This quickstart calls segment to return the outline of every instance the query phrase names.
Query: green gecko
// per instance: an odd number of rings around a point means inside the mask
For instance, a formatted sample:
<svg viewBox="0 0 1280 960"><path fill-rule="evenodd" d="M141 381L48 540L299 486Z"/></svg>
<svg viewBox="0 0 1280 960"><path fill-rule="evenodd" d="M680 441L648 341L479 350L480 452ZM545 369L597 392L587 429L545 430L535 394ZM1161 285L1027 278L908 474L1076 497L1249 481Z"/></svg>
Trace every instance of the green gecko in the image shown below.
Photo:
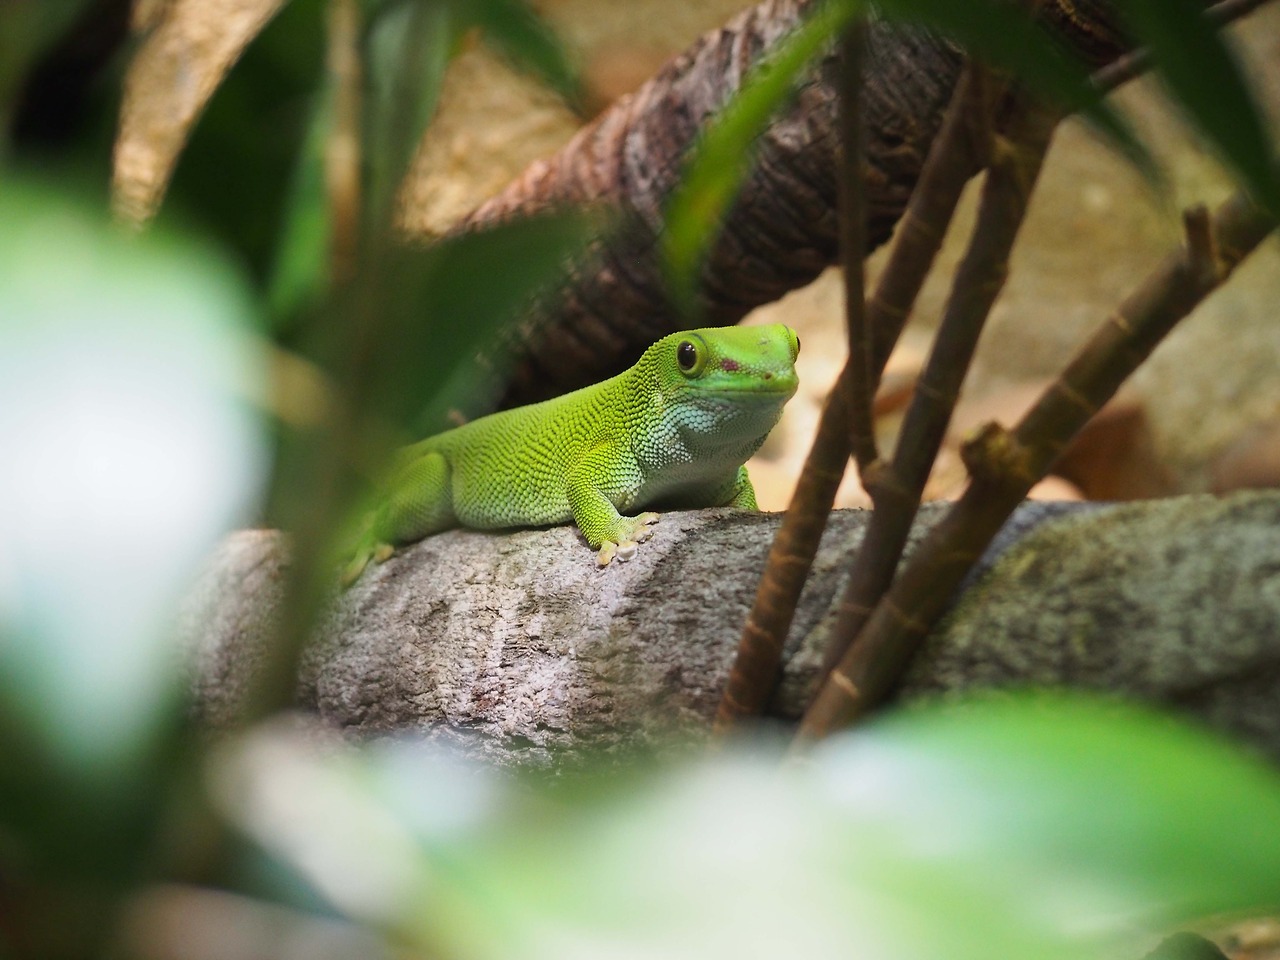
<svg viewBox="0 0 1280 960"><path fill-rule="evenodd" d="M794 363L801 345L795 331L784 325L700 329L670 334L649 347L633 367L612 378L547 401L489 415L402 449L378 504L368 517L355 556L343 573L344 585L356 581L370 559L386 560L396 547L457 526L481 529L552 525L572 520L598 554L598 565L631 559L659 516L651 511L627 517L623 512L658 504L674 507L730 506L759 509L744 463L760 446L799 385Z"/></svg>

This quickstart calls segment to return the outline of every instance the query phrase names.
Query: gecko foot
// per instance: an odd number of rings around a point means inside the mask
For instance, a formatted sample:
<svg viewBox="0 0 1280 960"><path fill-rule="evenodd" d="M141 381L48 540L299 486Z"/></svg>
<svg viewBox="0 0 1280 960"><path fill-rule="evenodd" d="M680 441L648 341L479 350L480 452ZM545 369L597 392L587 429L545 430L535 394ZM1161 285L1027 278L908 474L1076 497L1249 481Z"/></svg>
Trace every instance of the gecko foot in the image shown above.
<svg viewBox="0 0 1280 960"><path fill-rule="evenodd" d="M371 545L366 544L356 551L353 557L344 568L340 575L340 584L343 589L349 588L359 579L371 561L382 564L394 554L394 546L386 543L378 543Z"/></svg>
<svg viewBox="0 0 1280 960"><path fill-rule="evenodd" d="M642 542L652 536L654 532L651 526L659 520L659 514L655 512L645 512L634 518L635 522L638 526L633 532L633 537L636 542Z"/></svg>
<svg viewBox="0 0 1280 960"><path fill-rule="evenodd" d="M659 514L652 512L647 512L632 518L621 518L617 528L617 540L604 540L597 556L597 562L600 567L608 566L614 559L624 562L631 560L636 555L639 543L649 539L654 533L652 526L659 518Z"/></svg>

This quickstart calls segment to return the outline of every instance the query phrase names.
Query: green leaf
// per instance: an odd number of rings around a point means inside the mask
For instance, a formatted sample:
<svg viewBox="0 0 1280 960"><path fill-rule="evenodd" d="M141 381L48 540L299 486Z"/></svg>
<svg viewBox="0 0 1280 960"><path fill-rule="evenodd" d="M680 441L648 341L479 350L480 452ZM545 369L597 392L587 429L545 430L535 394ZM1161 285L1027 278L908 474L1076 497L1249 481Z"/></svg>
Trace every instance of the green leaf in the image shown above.
<svg viewBox="0 0 1280 960"><path fill-rule="evenodd" d="M368 222L376 230L389 228L398 191L437 104L444 74L452 54L455 23L450 5L429 0L404 0L383 6L370 22L365 45L369 94L364 143L368 179L366 195Z"/></svg>
<svg viewBox="0 0 1280 960"><path fill-rule="evenodd" d="M271 284L281 242L281 230L291 196L290 186L324 85L324 3L319 0L290 0L262 29L214 93L179 157L162 216L197 221L243 259L255 280L265 289Z"/></svg>
<svg viewBox="0 0 1280 960"><path fill-rule="evenodd" d="M73 23L88 4L88 0L20 0L16 2L0 3L0 147L7 134L14 100L28 70L38 59Z"/></svg>
<svg viewBox="0 0 1280 960"><path fill-rule="evenodd" d="M517 319L536 297L561 278L570 259L581 250L596 228L594 219L579 213L556 213L509 222L442 240L425 249L402 248L390 254L384 290L385 334L375 348L378 357L373 409L397 424L412 424L419 437L448 425L447 411L465 403L470 392L487 377L477 358L483 349L493 347L500 330Z"/></svg>
<svg viewBox="0 0 1280 960"><path fill-rule="evenodd" d="M1034 91L1064 109L1082 114L1120 154L1129 159L1153 188L1162 189L1164 179L1154 159L1119 112L1105 101L1102 94L1091 83L1089 70L1056 42L1022 5L979 0L958 4L951 0L878 0L877 7L888 18L926 25L950 37L974 55L993 66L1008 71Z"/></svg>
<svg viewBox="0 0 1280 960"><path fill-rule="evenodd" d="M8 738L19 738L40 764L15 770L9 766L19 755L0 749L0 780L25 782L37 767L107 804L130 790L179 716L184 686L173 635L175 609L218 539L254 512L265 474L266 445L260 422L243 399L259 390L265 372L247 334L255 319L244 278L215 250L155 231L141 238L125 235L65 198L20 182L0 194L0 295L0 444L6 465L0 472L0 708ZM0 796L13 797L13 790L0 784Z"/></svg>
<svg viewBox="0 0 1280 960"><path fill-rule="evenodd" d="M240 825L303 873L342 910L436 952L478 958L803 956L813 958L989 960L993 955L1072 959L1140 954L1133 940L1218 910L1274 910L1280 903L1280 777L1261 761L1171 718L1108 702L1071 696L1008 695L914 710L826 744L805 761L783 766L771 751L723 753L684 768L620 774L611 761L585 786L562 777L550 791L485 774L403 743L336 757L308 756L294 744L252 745L218 775L224 805Z"/></svg>
<svg viewBox="0 0 1280 960"><path fill-rule="evenodd" d="M570 60L555 33L537 13L523 0L455 0L459 15L480 26L488 39L517 63L528 68L577 109L584 99L578 70Z"/></svg>
<svg viewBox="0 0 1280 960"><path fill-rule="evenodd" d="M739 90L703 132L682 180L668 204L661 253L668 284L678 305L691 317L695 313L698 278L706 256L720 231L721 222L750 167L753 143L793 91L796 83L816 55L828 45L846 22L862 8L855 0L817 4L813 13L774 49L767 59L753 68Z"/></svg>
<svg viewBox="0 0 1280 960"><path fill-rule="evenodd" d="M332 227L325 176L325 148L333 128L333 93L331 86L320 98L314 110L309 130L299 153L281 220L280 235L266 293L267 304L273 328L279 336L302 315L317 306L329 289Z"/></svg>
<svg viewBox="0 0 1280 960"><path fill-rule="evenodd" d="M999 871L1007 890L991 891L1013 909L1037 910L1062 922L1097 919L1099 931L1122 922L1120 907L1130 906L1129 919L1155 924L1174 924L1219 911L1274 907L1280 903L1280 877L1269 863L1280 851L1280 778L1272 765L1172 717L1124 703L1056 693L987 696L945 708L905 712L877 727L863 742L855 735L832 747L826 762L833 771L870 753L899 758L888 769L908 772L912 788L929 797L913 813L935 838L953 837L947 859ZM866 769L861 777L842 775L841 793L864 796ZM1049 881L1049 888L1017 890L1020 882ZM909 790L898 794L881 800L908 803ZM882 803L887 823L896 816Z"/></svg>
<svg viewBox="0 0 1280 960"><path fill-rule="evenodd" d="M1139 41L1146 46L1159 73L1174 98L1262 206L1280 214L1280 180L1277 176L1275 150L1252 92L1225 40L1204 18L1203 5L1192 0L1125 0L1117 5Z"/></svg>

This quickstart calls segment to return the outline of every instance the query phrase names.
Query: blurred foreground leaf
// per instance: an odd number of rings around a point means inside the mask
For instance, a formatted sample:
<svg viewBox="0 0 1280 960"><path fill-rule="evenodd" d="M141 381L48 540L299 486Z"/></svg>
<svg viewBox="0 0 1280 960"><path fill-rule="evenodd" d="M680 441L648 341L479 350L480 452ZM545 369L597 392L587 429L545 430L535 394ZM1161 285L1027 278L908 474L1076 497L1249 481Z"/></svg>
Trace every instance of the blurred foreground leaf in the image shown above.
<svg viewBox="0 0 1280 960"><path fill-rule="evenodd" d="M487 37L570 99L578 96L577 76L550 28L520 0L446 3L423 0L386 0L366 5L369 27L364 45L368 69L368 99L362 148L366 154L369 224L380 230L394 213L395 199L437 104L445 70L456 48L458 35L470 25L479 25ZM314 307L328 290L332 228L324 172L324 156L334 124L335 78L331 76L314 110L310 130L300 152L287 203L269 293L272 315L283 329L307 309Z"/></svg>
<svg viewBox="0 0 1280 960"><path fill-rule="evenodd" d="M583 213L563 212L522 219L447 238L424 248L401 247L389 253L381 298L386 335L372 346L377 357L371 397L372 409L396 423L413 425L415 434L425 435L449 426L448 411L461 407L472 413L489 402L481 395L491 374L488 365L502 362L491 355L484 365L477 361L481 352L494 346L501 329L517 320L542 295L553 289L570 263L599 228L598 219Z"/></svg>
<svg viewBox="0 0 1280 960"><path fill-rule="evenodd" d="M573 106L580 106L583 99L579 74L554 32L538 14L523 0L458 0L458 12L480 26L489 40L518 64L531 70Z"/></svg>
<svg viewBox="0 0 1280 960"><path fill-rule="evenodd" d="M830 742L806 762L779 770L777 756L740 753L645 780L609 773L610 788L538 790L448 761L429 749L400 744L320 755L297 740L265 734L223 754L212 775L222 806L258 841L300 871L342 911L433 951L464 957L709 957L778 956L985 960L993 956L1097 957L1137 951L1133 938L1210 912L1280 905L1280 780L1272 768L1172 719L1106 702L1057 696L1007 696L963 705L916 710Z"/></svg>
<svg viewBox="0 0 1280 960"><path fill-rule="evenodd" d="M88 5L88 0L9 0L0 4L0 155L4 148L15 97L27 71L47 48L58 39Z"/></svg>
<svg viewBox="0 0 1280 960"><path fill-rule="evenodd" d="M279 244L290 187L309 128L309 119L322 94L324 78L324 3L320 0L289 0L266 25L227 74L196 123L176 165L164 210L197 220L243 260L256 282L266 287Z"/></svg>
<svg viewBox="0 0 1280 960"><path fill-rule="evenodd" d="M315 310L329 291L332 229L324 166L325 148L333 128L333 91L330 86L319 96L299 152L282 208L279 236L273 255L266 293L266 301L273 331L279 336L285 336L302 317Z"/></svg>
<svg viewBox="0 0 1280 960"><path fill-rule="evenodd" d="M366 154L368 209L375 230L390 224L397 192L437 104L444 73L452 53L455 25L450 5L426 0L403 0L384 5L371 20L365 45L369 93L364 144Z"/></svg>
<svg viewBox="0 0 1280 960"><path fill-rule="evenodd" d="M1140 42L1148 49L1158 72L1167 85L1172 96L1237 175L1258 204L1280 214L1280 180L1276 168L1276 153L1257 103L1224 37L1204 17L1203 5L1191 0L1124 0L1117 5Z"/></svg>
<svg viewBox="0 0 1280 960"><path fill-rule="evenodd" d="M172 640L174 604L219 536L252 510L264 476L265 452L256 416L241 399L256 392L261 374L245 333L255 317L242 277L207 248L165 237L129 238L62 198L19 184L0 200L0 374L0 628L0 703L52 768L72 777L127 777L177 700L178 655Z"/></svg>
<svg viewBox="0 0 1280 960"><path fill-rule="evenodd" d="M220 536L253 512L264 480L266 451L258 416L244 399L261 393L262 372L248 332L255 320L244 278L213 249L156 233L130 237L62 197L11 180L0 203L0 478L0 875L4 876L0 952L47 957L99 956L118 919L115 911L131 886L153 866L167 802L182 791L193 755L185 737L188 665L178 635L177 606Z"/></svg>
<svg viewBox="0 0 1280 960"><path fill-rule="evenodd" d="M754 142L783 103L790 97L801 74L812 65L815 56L832 41L841 28L863 7L854 0L818 4L814 13L776 47L766 60L757 65L717 116L703 130L683 178L668 204L661 252L669 285L677 304L691 322L696 316L696 294L699 275L708 253L719 234L724 217L750 167Z"/></svg>

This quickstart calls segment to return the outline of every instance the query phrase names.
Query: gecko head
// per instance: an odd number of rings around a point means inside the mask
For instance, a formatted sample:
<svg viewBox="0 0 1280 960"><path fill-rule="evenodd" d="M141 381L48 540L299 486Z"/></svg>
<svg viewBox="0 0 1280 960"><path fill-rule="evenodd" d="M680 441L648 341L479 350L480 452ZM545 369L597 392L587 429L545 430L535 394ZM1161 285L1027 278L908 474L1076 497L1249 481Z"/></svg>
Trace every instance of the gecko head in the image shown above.
<svg viewBox="0 0 1280 960"><path fill-rule="evenodd" d="M794 329L780 324L771 326L708 328L680 332L661 339L647 351L652 379L654 405L661 411L661 420L685 435L705 438L700 442L729 445L761 441L780 418L784 406L799 387L795 364L800 344Z"/></svg>
<svg viewBox="0 0 1280 960"><path fill-rule="evenodd" d="M732 398L748 403L755 397L763 403L774 403L780 408L796 391L799 382L794 365L801 345L794 329L780 324L754 327L703 328L669 335L649 349L654 352L663 392L671 399L699 396Z"/></svg>

